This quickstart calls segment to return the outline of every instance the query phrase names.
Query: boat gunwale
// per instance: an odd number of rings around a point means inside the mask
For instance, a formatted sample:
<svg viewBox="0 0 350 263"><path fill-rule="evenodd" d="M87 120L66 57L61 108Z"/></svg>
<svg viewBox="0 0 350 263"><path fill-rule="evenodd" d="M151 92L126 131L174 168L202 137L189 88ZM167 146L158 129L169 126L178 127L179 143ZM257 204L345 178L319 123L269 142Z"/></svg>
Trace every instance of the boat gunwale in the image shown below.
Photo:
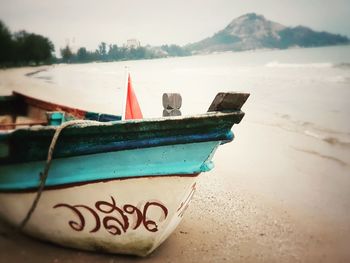
<svg viewBox="0 0 350 263"><path fill-rule="evenodd" d="M0 96L0 115L5 113L5 115L22 116L26 116L26 112L28 111L28 107L34 107L42 111L47 112L55 112L57 111L65 113L67 120L76 119L81 119L98 121L105 122L112 120L116 121L121 120L121 116L118 115L79 109L74 107L68 106L32 97L16 91L13 91L11 95L6 95ZM16 122L10 123L0 124L0 135L8 132L12 132L18 129L18 125L19 126L26 125L29 127L31 127L35 125L39 127L47 127L47 120L40 120L34 119L34 122L27 122L19 124ZM11 126L16 127L12 129L6 128L6 126L11 127ZM1 108L2 104L5 104L5 108ZM26 127L20 127L19 129L26 129ZM14 111L8 110L10 109Z"/></svg>
<svg viewBox="0 0 350 263"><path fill-rule="evenodd" d="M116 120L104 122L85 120L78 121L67 127L61 133L54 154L53 158L60 158L106 152L171 145L212 141L216 141L223 143L233 140L233 135L231 129L232 125L240 123L245 114L240 109L247 96L245 93L243 99L238 103L227 108L222 108L218 107L219 110L204 113L181 116L172 116L153 118L126 120ZM47 150L55 133L60 126L39 126L33 126L23 127L11 130L0 131L0 164L10 164L34 161L45 160L47 156ZM220 107L223 94L218 93ZM217 104L217 98L212 102Z"/></svg>
<svg viewBox="0 0 350 263"><path fill-rule="evenodd" d="M66 128L67 131L77 129L83 129L101 127L112 127L126 125L151 124L153 123L162 124L166 122L175 122L188 121L192 120L194 121L208 119L215 119L213 118L221 119L226 117L230 117L234 118L233 124L239 124L243 118L245 114L242 110L237 110L235 111L224 112L222 111L208 112L199 114L195 114L182 116L172 116L153 118L138 119L113 121L105 122L92 121L88 125L88 122L79 124L77 123L73 125ZM14 133L27 131L29 132L48 131L54 132L60 126L41 126L37 125L37 126L22 127L20 128L8 130L0 130L0 140L1 140L2 135L9 135ZM166 130L167 128L160 125L158 129L153 130Z"/></svg>

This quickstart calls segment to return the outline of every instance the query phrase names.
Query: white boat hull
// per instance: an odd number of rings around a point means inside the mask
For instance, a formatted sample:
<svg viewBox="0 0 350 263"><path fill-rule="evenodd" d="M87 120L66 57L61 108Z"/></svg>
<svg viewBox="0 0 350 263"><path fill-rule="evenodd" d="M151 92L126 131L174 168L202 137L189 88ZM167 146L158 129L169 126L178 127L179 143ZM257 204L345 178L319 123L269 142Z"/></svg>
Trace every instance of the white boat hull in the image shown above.
<svg viewBox="0 0 350 263"><path fill-rule="evenodd" d="M37 207L24 229L27 234L65 246L88 250L100 251L114 253L132 254L144 256L150 253L156 248L170 235L180 222L185 211L195 191L195 183L197 176L193 175L171 175L173 176L129 178L98 182L92 182L82 185L61 186L60 188L44 190ZM19 225L27 213L37 192L30 192L18 192L0 193L0 216L15 225Z"/></svg>

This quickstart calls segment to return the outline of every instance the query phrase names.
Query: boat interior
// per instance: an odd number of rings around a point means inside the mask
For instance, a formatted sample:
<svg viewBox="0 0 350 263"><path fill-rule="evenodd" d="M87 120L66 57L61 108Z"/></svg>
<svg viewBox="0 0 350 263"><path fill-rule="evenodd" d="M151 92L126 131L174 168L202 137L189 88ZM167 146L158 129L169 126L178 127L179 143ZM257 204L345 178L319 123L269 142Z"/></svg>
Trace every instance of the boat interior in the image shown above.
<svg viewBox="0 0 350 263"><path fill-rule="evenodd" d="M20 128L35 126L43 126L52 125L57 126L66 121L78 119L87 120L94 120L103 122L110 121L116 121L121 119L121 116L114 115L91 112L52 103L34 98L15 92L11 95L7 96L0 96L0 130L10 130Z"/></svg>

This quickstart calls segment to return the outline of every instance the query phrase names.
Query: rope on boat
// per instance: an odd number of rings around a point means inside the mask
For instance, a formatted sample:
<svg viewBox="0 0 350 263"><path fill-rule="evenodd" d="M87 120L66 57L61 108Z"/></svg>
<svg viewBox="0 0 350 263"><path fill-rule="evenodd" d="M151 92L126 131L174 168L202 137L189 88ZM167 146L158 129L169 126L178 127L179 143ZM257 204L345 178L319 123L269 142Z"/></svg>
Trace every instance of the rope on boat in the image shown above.
<svg viewBox="0 0 350 263"><path fill-rule="evenodd" d="M37 206L45 186L52 160L53 153L59 136L64 129L70 126L78 125L82 127L93 125L102 126L111 125L107 122L103 123L97 121L85 120L73 120L64 123L57 128L52 139L51 143L49 147L48 154L45 166L43 172L40 172L40 183L37 190L36 196L32 204L25 217L21 222L18 227L19 231L20 231L25 227L27 223L30 219Z"/></svg>

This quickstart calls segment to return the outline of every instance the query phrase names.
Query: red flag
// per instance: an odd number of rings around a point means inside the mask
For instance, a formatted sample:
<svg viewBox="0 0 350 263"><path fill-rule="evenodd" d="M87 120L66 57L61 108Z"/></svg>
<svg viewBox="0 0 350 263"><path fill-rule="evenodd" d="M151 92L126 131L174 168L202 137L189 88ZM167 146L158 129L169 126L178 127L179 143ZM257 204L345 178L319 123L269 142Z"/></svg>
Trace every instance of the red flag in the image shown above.
<svg viewBox="0 0 350 263"><path fill-rule="evenodd" d="M125 119L141 119L143 118L141 110L137 99L134 91L132 87L131 79L129 73L128 77L128 81L127 94L126 104Z"/></svg>

